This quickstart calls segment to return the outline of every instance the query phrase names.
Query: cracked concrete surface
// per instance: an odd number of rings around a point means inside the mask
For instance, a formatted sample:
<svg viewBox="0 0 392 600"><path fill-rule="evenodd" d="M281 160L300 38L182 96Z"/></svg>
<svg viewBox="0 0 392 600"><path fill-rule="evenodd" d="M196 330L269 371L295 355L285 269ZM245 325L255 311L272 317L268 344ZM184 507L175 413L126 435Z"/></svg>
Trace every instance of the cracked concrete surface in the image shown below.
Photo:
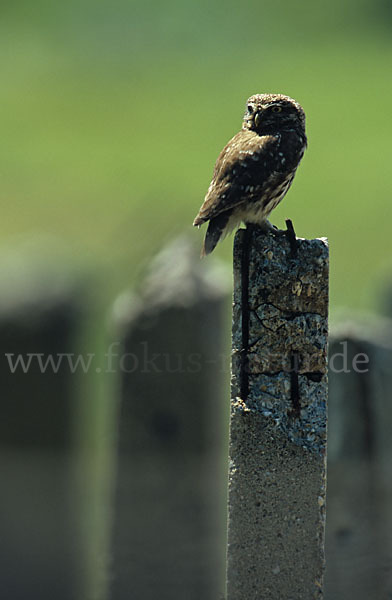
<svg viewBox="0 0 392 600"><path fill-rule="evenodd" d="M244 301L242 268L245 231L241 229L236 236L234 251L234 295L233 318L232 391L230 433L229 508L227 600L306 600L322 598L324 558L326 429L328 310L328 246L325 239L297 240L297 251L293 257L288 239L262 233L255 228L248 239L249 267L247 306L241 306ZM245 349L242 318L248 319L248 343ZM243 389L248 389L247 397L240 398ZM246 376L247 386L241 385Z"/></svg>

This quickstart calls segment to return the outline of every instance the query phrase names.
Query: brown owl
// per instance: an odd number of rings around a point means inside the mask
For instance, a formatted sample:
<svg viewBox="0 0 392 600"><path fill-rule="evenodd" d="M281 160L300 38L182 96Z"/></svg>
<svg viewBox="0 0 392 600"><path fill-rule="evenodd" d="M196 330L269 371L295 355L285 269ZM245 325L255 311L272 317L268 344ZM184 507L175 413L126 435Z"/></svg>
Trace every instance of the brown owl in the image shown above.
<svg viewBox="0 0 392 600"><path fill-rule="evenodd" d="M280 94L255 94L248 99L241 131L234 136L223 149L216 162L213 177L204 201L194 221L194 226L199 226L208 220L209 222L201 255L211 254L219 240L223 237L242 221L257 224L267 229L272 227L266 218L284 197L292 182L299 163L304 153L307 143L305 131L305 115L301 105L290 97Z"/></svg>

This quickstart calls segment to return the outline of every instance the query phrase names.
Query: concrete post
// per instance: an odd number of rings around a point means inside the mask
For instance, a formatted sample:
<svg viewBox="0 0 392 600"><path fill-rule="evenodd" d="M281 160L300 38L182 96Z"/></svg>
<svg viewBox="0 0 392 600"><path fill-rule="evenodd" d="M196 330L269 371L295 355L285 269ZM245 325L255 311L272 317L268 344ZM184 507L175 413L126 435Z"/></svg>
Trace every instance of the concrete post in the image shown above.
<svg viewBox="0 0 392 600"><path fill-rule="evenodd" d="M358 318L347 320L337 326L331 335L329 365L329 420L330 426L328 468L328 511L326 545L327 565L325 583L326 590L325 597L329 600L344 600L350 596L358 600L389 598L392 593L392 579L389 567L392 548L392 488L391 484L392 428L391 396L392 392L392 320L366 316L366 320Z"/></svg>
<svg viewBox="0 0 392 600"><path fill-rule="evenodd" d="M77 399L75 395L75 377L67 363L67 356L76 357L79 349L76 334L80 326L85 295L83 289L64 264L50 262L39 255L18 248L15 252L3 255L0 266L0 370L1 392L0 447L0 465L2 488L0 499L0 512L3 516L0 555L0 582L1 596L5 598L32 598L66 600L76 600L80 590L85 584L82 543L78 525L80 506L78 492L74 481L75 455L74 427Z"/></svg>
<svg viewBox="0 0 392 600"><path fill-rule="evenodd" d="M326 483L325 476L326 444L328 271L328 249L326 240L316 240L277 238L253 227L236 233L234 249L234 287L232 393L230 428L229 506L227 580L227 600L270 600L323 598L325 500Z"/></svg>
<svg viewBox="0 0 392 600"><path fill-rule="evenodd" d="M224 530L225 482L223 477L225 454L222 442L225 424L223 366L229 359L223 356L223 335L229 286L212 261L200 261L199 252L185 239L181 238L168 246L155 259L144 282L139 296L122 297L115 305L122 343L119 365L122 378L118 465L114 511L113 556L111 599L176 600L217 600L224 587Z"/></svg>

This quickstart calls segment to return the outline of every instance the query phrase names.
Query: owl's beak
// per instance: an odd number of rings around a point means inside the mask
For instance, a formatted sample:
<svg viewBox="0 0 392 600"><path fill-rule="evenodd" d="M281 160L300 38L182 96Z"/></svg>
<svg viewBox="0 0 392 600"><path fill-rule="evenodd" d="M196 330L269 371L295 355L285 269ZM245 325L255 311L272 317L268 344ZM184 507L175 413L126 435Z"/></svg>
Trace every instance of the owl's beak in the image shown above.
<svg viewBox="0 0 392 600"><path fill-rule="evenodd" d="M261 119L261 115L262 116L260 112L257 112L255 115L254 120L256 127L258 127L260 123Z"/></svg>

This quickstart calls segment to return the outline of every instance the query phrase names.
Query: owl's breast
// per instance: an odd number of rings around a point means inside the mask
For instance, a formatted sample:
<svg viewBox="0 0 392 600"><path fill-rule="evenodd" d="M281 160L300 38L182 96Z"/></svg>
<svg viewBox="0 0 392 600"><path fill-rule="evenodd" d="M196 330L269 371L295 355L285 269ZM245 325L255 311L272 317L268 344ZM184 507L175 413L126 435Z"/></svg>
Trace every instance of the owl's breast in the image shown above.
<svg viewBox="0 0 392 600"><path fill-rule="evenodd" d="M304 154L307 144L306 136L303 132L299 132L296 130L291 130L287 131L283 131L280 137L279 148L277 148L277 171L289 173L296 169Z"/></svg>

